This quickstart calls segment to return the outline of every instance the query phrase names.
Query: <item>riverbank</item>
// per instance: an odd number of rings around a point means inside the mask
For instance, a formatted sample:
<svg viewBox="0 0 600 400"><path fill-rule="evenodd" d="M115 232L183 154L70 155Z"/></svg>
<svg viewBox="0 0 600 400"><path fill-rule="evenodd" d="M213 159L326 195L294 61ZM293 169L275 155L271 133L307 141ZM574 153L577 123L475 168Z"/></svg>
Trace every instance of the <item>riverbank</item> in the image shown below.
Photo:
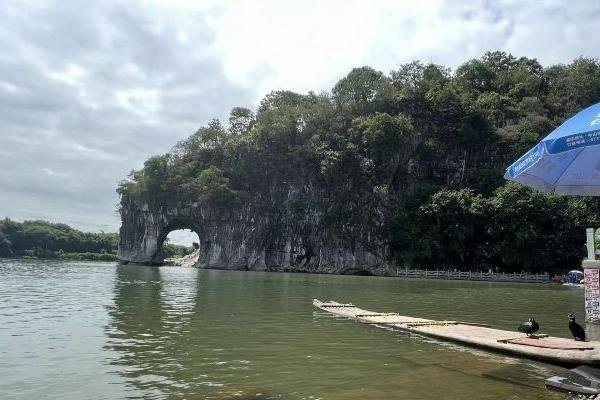
<svg viewBox="0 0 600 400"><path fill-rule="evenodd" d="M60 252L52 252L52 254L38 255L32 252L26 252L26 254L20 256L0 257L0 259L13 259L36 260L48 260L71 261L104 261L108 262L113 261L119 261L115 253L96 253L84 252L80 253L70 252Z"/></svg>
<svg viewBox="0 0 600 400"><path fill-rule="evenodd" d="M196 249L195 251L189 254L179 257L166 258L164 261L164 265L178 266L187 267L195 267L198 262L200 254L199 249Z"/></svg>
<svg viewBox="0 0 600 400"><path fill-rule="evenodd" d="M65 224L39 220L26 221L20 222L6 218L0 221L0 257L23 257L45 259L101 261L116 261L116 255L118 240L118 233L90 232L84 232Z"/></svg>
<svg viewBox="0 0 600 400"><path fill-rule="evenodd" d="M128 265L151 266L155 267L164 266L172 266L195 267L199 269L226 271L264 272L275 273L313 274L326 275L353 276L391 277L417 279L427 279L496 282L519 283L552 283L549 273L515 273L447 270L426 270L403 268L389 266L383 267L373 272L358 268L353 268L340 272L333 272L326 268L315 270L295 270L287 268L273 267L261 269L237 268L225 268L214 266L206 266L199 263L199 249L183 257L175 257L165 258L162 264L138 263L119 260L121 264Z"/></svg>

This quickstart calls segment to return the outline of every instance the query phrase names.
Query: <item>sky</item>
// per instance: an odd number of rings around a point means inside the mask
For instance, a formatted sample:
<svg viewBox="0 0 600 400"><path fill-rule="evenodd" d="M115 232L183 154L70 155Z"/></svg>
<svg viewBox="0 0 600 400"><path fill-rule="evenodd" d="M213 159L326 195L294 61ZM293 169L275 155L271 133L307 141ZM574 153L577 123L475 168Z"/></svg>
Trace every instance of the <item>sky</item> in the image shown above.
<svg viewBox="0 0 600 400"><path fill-rule="evenodd" d="M485 51L501 50L537 59L544 65L567 63L579 56L600 57L600 43L597 26L600 19L600 1L544 1L510 0L488 1L352 1L269 0L237 1L71 1L21 1L3 0L0 4L0 210L0 216L16 219L45 219L92 231L115 231L120 227L115 186L133 169L139 169L148 156L168 152L170 148L215 117L227 122L228 112L235 106L255 108L266 92L283 89L300 92L328 90L354 67L368 65L387 73L414 59L454 68L469 59L481 57Z"/></svg>

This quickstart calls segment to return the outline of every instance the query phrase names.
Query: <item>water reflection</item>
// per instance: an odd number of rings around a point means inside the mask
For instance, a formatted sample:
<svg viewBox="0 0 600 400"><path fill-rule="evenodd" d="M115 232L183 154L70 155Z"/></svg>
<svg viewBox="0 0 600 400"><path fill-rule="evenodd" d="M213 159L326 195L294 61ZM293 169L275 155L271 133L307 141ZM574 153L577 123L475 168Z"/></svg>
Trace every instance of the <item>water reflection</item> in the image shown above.
<svg viewBox="0 0 600 400"><path fill-rule="evenodd" d="M175 267L147 267L119 265L114 279L113 304L108 310L109 321L105 331L113 369L129 386L129 398L159 399L176 398L203 399L333 399L392 398L431 399L444 397L461 399L476 391L484 398L562 398L544 391L542 381L553 371L538 364L398 333L385 331L315 312L311 304L312 298L350 299L373 309L403 310L431 317L435 313L485 322L490 319L498 326L500 320L512 327L524 300L535 301L544 291L535 286L519 286L520 300L507 300L504 293L512 288L504 285L490 286L448 282L412 282L390 279L201 270ZM508 306L495 312L491 305L484 311L471 304L497 304L506 300ZM549 321L552 314L543 312L543 321ZM538 302L537 309L541 310L544 302ZM555 297L570 293L556 292Z"/></svg>
<svg viewBox="0 0 600 400"><path fill-rule="evenodd" d="M215 293L210 287L211 275L206 276L209 281L202 291L198 270L193 268L163 267L159 268L125 265L118 265L116 272L113 304L108 311L110 319L106 329L108 340L106 348L115 352L116 356L112 359L111 363L132 388L129 398L159 399L170 398L242 399L246 398L259 399L278 398L250 386L242 388L229 384L234 371L246 368L247 360L232 360L223 357L225 349L214 346L214 328L223 329L222 319L210 317L210 306ZM227 315L227 306L223 305L222 315Z"/></svg>
<svg viewBox="0 0 600 400"><path fill-rule="evenodd" d="M109 321L106 329L107 341L107 348L117 353L111 363L118 367L117 371L124 377L129 384L142 391L143 396L150 398L157 398L161 394L167 378L157 371L154 364L156 353L164 350L164 334L162 326L163 316L163 310L161 306L161 276L158 268L149 268L125 265L118 265L116 271L113 305L108 309Z"/></svg>
<svg viewBox="0 0 600 400"><path fill-rule="evenodd" d="M583 293L554 286L418 281L365 277L200 270L172 267L150 268L100 263L47 262L14 260L0 263L0 355L0 391L5 399L59 398L64 400L141 398L148 399L251 399L331 400L404 398L430 400L443 398L462 399L482 398L489 399L564 399L563 395L544 390L542 381L557 370L541 364L380 329L315 311L310 301L315 298L351 301L368 309L400 312L410 315L484 322L503 329L514 329L515 323L534 312L545 334L568 335L565 316L573 310L582 312Z"/></svg>

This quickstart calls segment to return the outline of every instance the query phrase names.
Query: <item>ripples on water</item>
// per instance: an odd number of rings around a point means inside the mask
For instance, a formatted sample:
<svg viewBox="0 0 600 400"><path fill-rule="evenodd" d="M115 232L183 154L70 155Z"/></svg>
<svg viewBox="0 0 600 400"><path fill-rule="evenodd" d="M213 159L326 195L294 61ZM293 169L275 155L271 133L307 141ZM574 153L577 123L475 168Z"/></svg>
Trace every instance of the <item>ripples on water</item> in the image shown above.
<svg viewBox="0 0 600 400"><path fill-rule="evenodd" d="M561 399L565 396L543 389L543 378L561 370L556 367L497 355L360 324L314 311L312 298L347 300L369 309L433 318L457 319L486 323L509 330L533 313L546 333L568 336L565 315L574 310L582 315L583 291L551 285L528 285L468 282L414 281L390 278L214 271L172 267L159 268L95 263L0 260L0 394L2 399L362 399Z"/></svg>

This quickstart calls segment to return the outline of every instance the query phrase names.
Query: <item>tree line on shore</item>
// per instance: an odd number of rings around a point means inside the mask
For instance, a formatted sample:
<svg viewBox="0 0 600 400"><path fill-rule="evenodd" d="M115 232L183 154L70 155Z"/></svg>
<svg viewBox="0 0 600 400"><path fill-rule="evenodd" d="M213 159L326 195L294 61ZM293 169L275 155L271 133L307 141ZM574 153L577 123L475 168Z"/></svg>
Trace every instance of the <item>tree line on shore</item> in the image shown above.
<svg viewBox="0 0 600 400"><path fill-rule="evenodd" d="M386 74L368 67L356 68L336 83L331 92L300 94L288 91L269 92L256 111L241 107L233 108L226 126L216 119L176 145L170 153L149 158L142 169L134 172L117 187L122 202L153 206L202 203L223 211L241 204L251 204L258 210L267 210L275 204L282 220L308 226L315 221L352 240L374 235L389 246L391 263L416 267L474 269L493 268L505 271L558 271L578 266L584 253L584 228L599 224L600 204L596 198L560 198L503 181L504 169L572 114L600 100L600 63L597 59L577 58L570 63L543 67L535 58L517 57L503 52L488 52L481 58L469 60L453 71L442 66L414 61Z"/></svg>
<svg viewBox="0 0 600 400"><path fill-rule="evenodd" d="M19 222L6 218L0 221L0 257L27 257L76 260L115 261L118 244L118 233L101 233L83 232L64 224L38 220ZM190 247L177 245L164 241L163 250L167 257L180 257L194 250Z"/></svg>
<svg viewBox="0 0 600 400"><path fill-rule="evenodd" d="M0 221L0 256L6 257L15 256L25 256L43 258L81 259L102 260L115 260L118 241L118 235L114 233L97 233L83 232L64 224L38 220L19 222L6 218Z"/></svg>

